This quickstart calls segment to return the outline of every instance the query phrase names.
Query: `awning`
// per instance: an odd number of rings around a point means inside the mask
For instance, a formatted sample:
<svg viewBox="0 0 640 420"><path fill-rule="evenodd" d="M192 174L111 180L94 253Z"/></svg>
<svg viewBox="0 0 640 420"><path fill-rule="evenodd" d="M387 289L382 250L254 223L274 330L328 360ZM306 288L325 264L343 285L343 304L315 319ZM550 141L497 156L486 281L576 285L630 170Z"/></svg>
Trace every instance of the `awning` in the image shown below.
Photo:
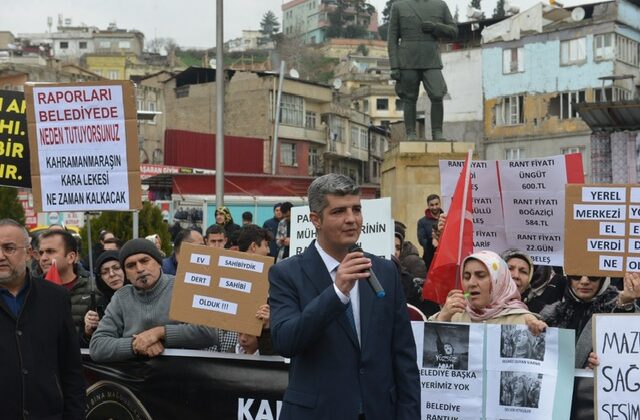
<svg viewBox="0 0 640 420"><path fill-rule="evenodd" d="M185 175L206 175L208 176L215 175L216 171L215 170L196 168L175 166L148 164L141 164L140 169L141 183L152 187L165 188L172 188L172 180L174 176Z"/></svg>
<svg viewBox="0 0 640 420"><path fill-rule="evenodd" d="M589 127L595 132L629 131L640 130L640 100L633 100L631 101L603 102L591 103L581 103L577 104L577 109L580 116Z"/></svg>

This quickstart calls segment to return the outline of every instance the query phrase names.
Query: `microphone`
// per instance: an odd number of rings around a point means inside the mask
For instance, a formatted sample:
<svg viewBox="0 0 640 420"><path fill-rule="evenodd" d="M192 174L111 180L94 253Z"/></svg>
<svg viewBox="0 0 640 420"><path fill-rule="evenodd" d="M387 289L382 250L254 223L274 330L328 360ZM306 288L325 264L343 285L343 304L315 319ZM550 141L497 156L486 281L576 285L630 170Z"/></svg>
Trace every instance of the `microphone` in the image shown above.
<svg viewBox="0 0 640 420"><path fill-rule="evenodd" d="M370 275L367 280L368 283L375 295L379 298L385 297L385 292L375 274L372 269L367 269ZM357 252L364 252L361 247L356 244L352 244L348 249L348 253Z"/></svg>

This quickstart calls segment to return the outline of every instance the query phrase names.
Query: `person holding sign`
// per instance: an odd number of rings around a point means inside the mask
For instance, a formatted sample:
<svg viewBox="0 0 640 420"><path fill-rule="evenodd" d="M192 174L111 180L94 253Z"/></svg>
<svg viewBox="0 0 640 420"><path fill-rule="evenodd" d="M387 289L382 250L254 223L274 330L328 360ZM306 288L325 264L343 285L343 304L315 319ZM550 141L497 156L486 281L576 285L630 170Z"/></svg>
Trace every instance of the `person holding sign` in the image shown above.
<svg viewBox="0 0 640 420"><path fill-rule="evenodd" d="M202 349L218 344L218 336L215 329L196 325L182 324L169 319L169 312L174 281L174 276L163 274L161 270L162 256L154 244L145 239L132 239L123 246L119 254L120 263L130 284L124 286L115 294L106 309L105 315L99 324L91 339L90 346L90 354L93 360L100 362L122 361L139 356L155 357L159 355L167 348L181 348Z"/></svg>
<svg viewBox="0 0 640 420"><path fill-rule="evenodd" d="M506 263L499 255L491 251L483 250L465 258L462 265L462 277L461 282L463 290L454 289L450 291L441 311L431 317L431 321L452 322L485 322L495 324L526 324L534 335L541 333L547 326L544 322L538 319L537 315L531 313L520 299L520 295Z"/></svg>
<svg viewBox="0 0 640 420"><path fill-rule="evenodd" d="M337 174L328 174L314 180L308 190L310 218L316 229L317 238L305 251L271 267L269 274L269 299L271 310L271 331L274 348L282 356L291 358L288 387L284 395L280 420L301 419L362 419L371 420L420 419L420 390L415 343L410 325L404 296L398 273L392 263L359 251L349 252L349 248L359 240L363 220L359 186L349 177ZM387 294L379 299L366 281L373 271Z"/></svg>

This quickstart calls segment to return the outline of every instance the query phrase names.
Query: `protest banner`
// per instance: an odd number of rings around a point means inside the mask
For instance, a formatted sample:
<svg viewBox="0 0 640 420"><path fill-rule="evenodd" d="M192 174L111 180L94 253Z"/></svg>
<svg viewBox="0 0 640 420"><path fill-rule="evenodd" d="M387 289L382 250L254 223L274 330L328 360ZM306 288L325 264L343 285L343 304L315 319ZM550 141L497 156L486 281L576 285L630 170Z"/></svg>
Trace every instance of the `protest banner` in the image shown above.
<svg viewBox="0 0 640 420"><path fill-rule="evenodd" d="M487 249L496 250L507 250L504 220L498 176L497 161L471 161L471 174L473 202L473 241L475 250ZM440 170L442 207L444 211L448 213L457 181L465 161L441 160L439 164Z"/></svg>
<svg viewBox="0 0 640 420"><path fill-rule="evenodd" d="M387 198L361 200L363 218L363 222L358 244L364 251L382 258L390 259L394 252L394 225L391 215L391 199ZM302 254L316 237L316 231L309 217L309 206L295 206L291 210L290 255Z"/></svg>
<svg viewBox="0 0 640 420"><path fill-rule="evenodd" d="M595 419L603 420L622 419L640 419L640 314L595 314L592 323L594 341L593 348L598 356L600 363L596 370L595 377Z"/></svg>
<svg viewBox="0 0 640 420"><path fill-rule="evenodd" d="M508 247L519 249L529 254L534 264L562 266L564 257L563 248L565 243L563 230L564 218L564 188L566 184L580 184L584 182L581 154L573 154L534 159L499 161L500 177Z"/></svg>
<svg viewBox="0 0 640 420"><path fill-rule="evenodd" d="M419 346L418 356L421 380L421 418L425 420L440 418L477 418L479 413L483 412L483 351L479 350L484 348L484 326L480 324L467 324L428 322L423 324L424 337Z"/></svg>
<svg viewBox="0 0 640 420"><path fill-rule="evenodd" d="M0 185L14 187L31 188L31 180L29 158L29 146L27 132L26 105L23 92L0 90Z"/></svg>
<svg viewBox="0 0 640 420"><path fill-rule="evenodd" d="M489 249L500 253L509 248L516 248L528 253L535 264L546 265L563 265L564 251L563 225L564 221L564 184L579 184L584 182L581 153L534 159L491 161L474 161L472 167L473 211L474 233L474 251ZM454 186L464 161L440 161L442 202L445 212L450 202Z"/></svg>
<svg viewBox="0 0 640 420"><path fill-rule="evenodd" d="M141 196L134 85L128 81L101 81L69 84L29 84L25 85L33 194L36 211L77 211L128 210L141 208Z"/></svg>
<svg viewBox="0 0 640 420"><path fill-rule="evenodd" d="M268 287L268 271L273 262L273 258L241 252L184 243L181 246L169 315L171 319L260 336L262 329L262 321L256 318L255 314L260 306L267 303Z"/></svg>
<svg viewBox="0 0 640 420"><path fill-rule="evenodd" d="M587 184L583 185L567 185L566 194L565 242L572 246L565 247L565 273L572 275L615 276L621 277L625 271L640 271L640 189L636 185Z"/></svg>
<svg viewBox="0 0 640 420"><path fill-rule="evenodd" d="M181 419L198 420L221 419L256 420L277 419L281 409L284 392L287 386L289 365L281 356L265 356L243 355L205 351L166 349L161 357L145 358L114 363L96 363L88 356L88 349L82 349L85 381L87 385L87 420L119 419L156 420L170 420Z"/></svg>
<svg viewBox="0 0 640 420"><path fill-rule="evenodd" d="M411 322L417 349L417 363L421 373L421 420L444 419L545 419L564 420L570 417L574 374L575 343L573 330L550 328L539 336L533 336L525 325L508 325L477 323L464 324L433 322Z"/></svg>

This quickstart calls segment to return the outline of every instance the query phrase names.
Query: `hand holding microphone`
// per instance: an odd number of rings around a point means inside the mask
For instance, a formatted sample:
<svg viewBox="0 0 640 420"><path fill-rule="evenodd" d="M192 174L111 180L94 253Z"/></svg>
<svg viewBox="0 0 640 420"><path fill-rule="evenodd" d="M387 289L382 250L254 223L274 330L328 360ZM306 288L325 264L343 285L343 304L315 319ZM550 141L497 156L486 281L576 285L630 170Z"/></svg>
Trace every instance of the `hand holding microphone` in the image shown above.
<svg viewBox="0 0 640 420"><path fill-rule="evenodd" d="M371 268L369 268L364 271L369 273L369 277L367 279L368 284L372 289L375 295L379 298L385 297L385 292L375 274ZM356 244L354 244L349 247L348 251L349 253L358 252L364 252L361 247Z"/></svg>

